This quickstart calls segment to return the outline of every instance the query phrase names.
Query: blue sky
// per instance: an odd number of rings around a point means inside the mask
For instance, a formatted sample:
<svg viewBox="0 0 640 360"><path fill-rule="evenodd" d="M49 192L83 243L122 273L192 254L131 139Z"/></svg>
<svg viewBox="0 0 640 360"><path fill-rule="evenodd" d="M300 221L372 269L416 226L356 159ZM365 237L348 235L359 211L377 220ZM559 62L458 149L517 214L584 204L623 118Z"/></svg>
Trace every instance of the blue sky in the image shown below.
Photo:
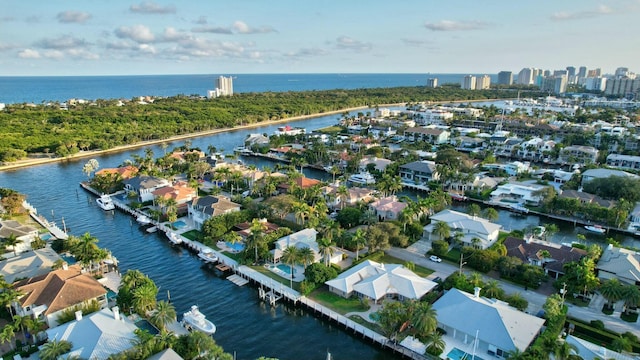
<svg viewBox="0 0 640 360"><path fill-rule="evenodd" d="M417 0L389 1L367 0L239 0L143 1L97 0L69 1L61 0L31 1L3 0L0 15L0 75L124 75L147 74L275 73L495 73L501 70L519 71L523 67L535 67L553 70L573 66L599 67L609 74L621 65L639 72L640 47L637 38L640 28L640 0L541 0L537 1Z"/></svg>

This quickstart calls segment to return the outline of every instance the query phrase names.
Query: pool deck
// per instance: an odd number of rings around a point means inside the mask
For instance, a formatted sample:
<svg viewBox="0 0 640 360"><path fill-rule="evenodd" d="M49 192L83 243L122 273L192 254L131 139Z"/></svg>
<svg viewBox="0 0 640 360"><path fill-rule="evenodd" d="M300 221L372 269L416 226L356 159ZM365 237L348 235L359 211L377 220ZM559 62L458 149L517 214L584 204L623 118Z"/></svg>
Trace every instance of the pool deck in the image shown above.
<svg viewBox="0 0 640 360"><path fill-rule="evenodd" d="M289 273L282 270L277 267L279 265L283 265L288 267L290 266L283 263L279 263L273 264L274 263L265 264L265 268L268 268L272 272L288 280L291 278ZM294 271L293 282L300 282L305 279L304 272L304 267L298 265L294 265Z"/></svg>

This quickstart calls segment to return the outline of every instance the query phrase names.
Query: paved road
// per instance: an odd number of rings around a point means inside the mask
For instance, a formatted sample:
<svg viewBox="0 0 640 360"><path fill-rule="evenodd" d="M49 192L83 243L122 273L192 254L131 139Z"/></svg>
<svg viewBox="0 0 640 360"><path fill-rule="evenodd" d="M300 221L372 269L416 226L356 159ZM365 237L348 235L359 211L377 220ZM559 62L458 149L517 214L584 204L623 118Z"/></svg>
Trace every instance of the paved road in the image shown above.
<svg viewBox="0 0 640 360"><path fill-rule="evenodd" d="M640 322L630 323L624 321L620 319L620 311L622 307L621 303L616 304L616 311L611 315L602 314L601 309L604 301L601 296L596 295L588 307L580 307L568 304L569 309L568 312L569 316L588 322L592 320L602 320L607 329L621 333L628 331L635 334L640 334ZM459 271L459 265L443 261L439 263L430 260L422 254L415 253L406 249L394 247L386 251L391 256L429 268L436 271L427 278L432 279L439 277L444 279L456 271ZM510 283L498 280L507 294L518 292L530 303L526 311L531 314L537 314L542 308L548 295L531 290L525 291L523 287ZM462 271L469 272L468 269Z"/></svg>

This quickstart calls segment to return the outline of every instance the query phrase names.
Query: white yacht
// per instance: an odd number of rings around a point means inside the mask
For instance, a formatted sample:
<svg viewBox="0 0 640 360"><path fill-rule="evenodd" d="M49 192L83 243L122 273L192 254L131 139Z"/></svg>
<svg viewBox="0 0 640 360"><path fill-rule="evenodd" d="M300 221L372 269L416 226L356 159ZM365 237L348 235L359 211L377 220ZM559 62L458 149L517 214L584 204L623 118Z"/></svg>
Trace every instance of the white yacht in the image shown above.
<svg viewBox="0 0 640 360"><path fill-rule="evenodd" d="M114 210L115 206L109 195L103 195L96 199L97 204L104 210L107 211Z"/></svg>
<svg viewBox="0 0 640 360"><path fill-rule="evenodd" d="M585 229L591 232L599 234L603 234L606 233L606 229L599 225L588 225L584 227L586 228Z"/></svg>
<svg viewBox="0 0 640 360"><path fill-rule="evenodd" d="M166 237L167 236L172 245L178 245L182 243L182 239L179 235L174 232L170 231L169 231L167 232L166 233Z"/></svg>
<svg viewBox="0 0 640 360"><path fill-rule="evenodd" d="M197 330L203 332L208 335L213 335L216 331L216 326L210 321L205 318L205 316L201 313L196 305L192 305L191 310L183 314L183 318L182 322L183 326L189 330Z"/></svg>
<svg viewBox="0 0 640 360"><path fill-rule="evenodd" d="M197 254L199 258L207 263L214 263L218 262L219 259L211 249L204 249Z"/></svg>
<svg viewBox="0 0 640 360"><path fill-rule="evenodd" d="M366 172L362 173L356 174L351 175L348 179L349 182L356 184L366 185L375 184L375 178L370 173Z"/></svg>
<svg viewBox="0 0 640 360"><path fill-rule="evenodd" d="M137 222L142 225L146 225L151 223L152 221L148 216L144 215L139 215L136 219Z"/></svg>

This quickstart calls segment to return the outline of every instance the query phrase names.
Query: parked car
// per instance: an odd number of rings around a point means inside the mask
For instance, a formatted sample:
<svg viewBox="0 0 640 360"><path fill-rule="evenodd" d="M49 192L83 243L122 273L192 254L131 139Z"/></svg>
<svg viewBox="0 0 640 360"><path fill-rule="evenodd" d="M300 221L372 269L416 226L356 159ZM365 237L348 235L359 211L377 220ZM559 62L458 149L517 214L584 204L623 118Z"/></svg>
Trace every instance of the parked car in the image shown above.
<svg viewBox="0 0 640 360"><path fill-rule="evenodd" d="M433 255L432 254L429 258L431 261L440 263L443 260L437 256Z"/></svg>

